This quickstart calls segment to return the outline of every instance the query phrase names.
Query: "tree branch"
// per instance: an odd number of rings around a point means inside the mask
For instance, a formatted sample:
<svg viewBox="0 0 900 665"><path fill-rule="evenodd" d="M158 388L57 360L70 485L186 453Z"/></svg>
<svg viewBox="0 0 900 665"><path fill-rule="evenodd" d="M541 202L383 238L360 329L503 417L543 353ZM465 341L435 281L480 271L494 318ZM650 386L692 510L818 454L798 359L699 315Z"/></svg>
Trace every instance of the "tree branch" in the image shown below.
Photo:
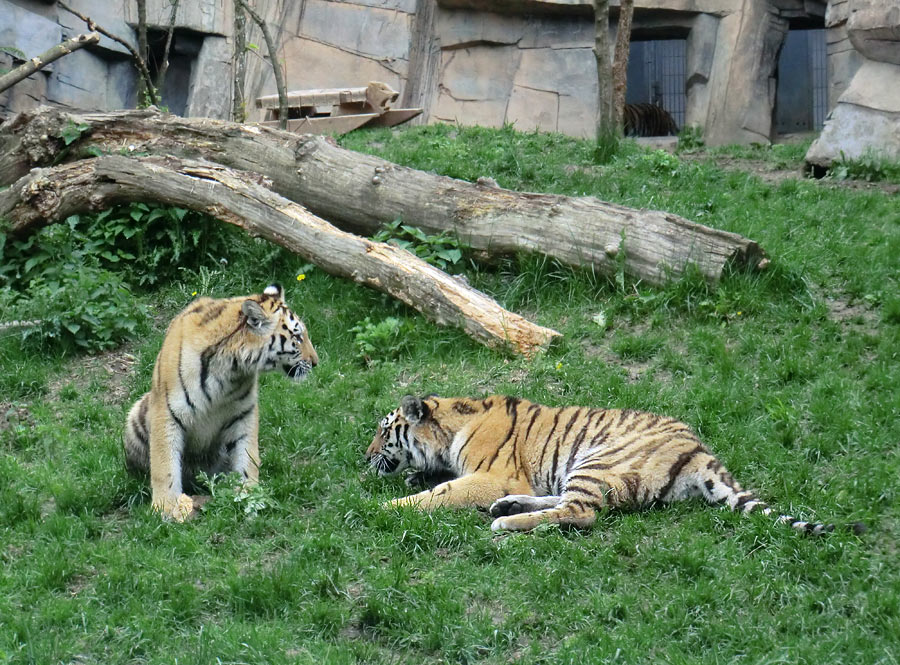
<svg viewBox="0 0 900 665"><path fill-rule="evenodd" d="M60 58L86 46L97 43L101 37L96 31L86 34L82 34L58 44L45 52L29 60L25 63L0 77L0 93L39 70L48 64Z"/></svg>
<svg viewBox="0 0 900 665"><path fill-rule="evenodd" d="M269 52L271 63L273 68L279 100L279 126L282 130L287 128L288 112L288 106L286 90L283 74L280 67L277 55L277 49L268 26L261 16L254 11L245 0L237 0L237 3L242 7L261 30Z"/></svg>
<svg viewBox="0 0 900 665"><path fill-rule="evenodd" d="M170 51L173 39L179 0L171 0L171 11L170 18L167 30L166 42L164 48L162 60L157 75L157 80L156 87L158 91L162 91L164 85L166 72L169 66L169 59Z"/></svg>
<svg viewBox="0 0 900 665"><path fill-rule="evenodd" d="M126 41L122 38L109 32L97 24L90 18L76 11L65 4L62 0L58 0L57 3L61 8L79 18L85 22L91 31L95 31L124 46L129 51L141 76L147 87L148 102L156 106L159 102L146 62L136 50Z"/></svg>

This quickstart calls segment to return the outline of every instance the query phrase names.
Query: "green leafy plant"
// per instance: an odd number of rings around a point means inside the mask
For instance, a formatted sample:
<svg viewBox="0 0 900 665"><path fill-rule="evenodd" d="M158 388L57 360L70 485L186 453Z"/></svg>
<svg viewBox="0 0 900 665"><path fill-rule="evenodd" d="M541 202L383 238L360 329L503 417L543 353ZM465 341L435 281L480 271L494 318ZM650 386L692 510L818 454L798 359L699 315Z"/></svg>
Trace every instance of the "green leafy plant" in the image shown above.
<svg viewBox="0 0 900 665"><path fill-rule="evenodd" d="M0 287L19 295L14 299L20 308L28 310L26 318L41 318L42 324L24 331L24 338L33 340L39 338L49 343L88 349L111 348L135 332L147 314L133 297L132 286L146 287L173 280L183 268L195 270L208 265L219 265L237 252L246 250L248 243L232 243L233 231L211 217L181 208L136 202L88 215L72 215L62 223L51 225L23 239L13 238L0 229Z"/></svg>
<svg viewBox="0 0 900 665"><path fill-rule="evenodd" d="M640 156L639 161L640 164L655 174L660 175L664 174L669 175L674 175L678 169L680 162L678 157L664 150L657 149Z"/></svg>
<svg viewBox="0 0 900 665"><path fill-rule="evenodd" d="M414 226L403 224L402 220L398 219L386 225L372 237L375 241L391 244L409 251L425 261L446 271L462 263L464 246L459 242L458 238L446 233L431 235Z"/></svg>
<svg viewBox="0 0 900 665"><path fill-rule="evenodd" d="M396 358L407 345L407 326L399 319L395 317L388 317L377 323L373 323L367 316L349 331L354 334L354 343L358 357L368 365L373 365L386 359Z"/></svg>
<svg viewBox="0 0 900 665"><path fill-rule="evenodd" d="M705 143L703 139L702 128L697 125L686 125L678 132L678 142L677 147L678 151L689 151L698 149L704 147Z"/></svg>
<svg viewBox="0 0 900 665"><path fill-rule="evenodd" d="M230 504L239 507L242 513L248 516L255 516L265 509L273 507L275 503L270 491L263 484L248 485L243 482L239 474L235 473L221 474L209 474L201 471L196 479L209 490L210 496L210 501L203 505L202 510L206 511L219 507L223 507Z"/></svg>
<svg viewBox="0 0 900 665"><path fill-rule="evenodd" d="M868 149L861 157L853 159L849 158L841 151L841 158L833 164L829 173L834 180L844 180L849 179L864 180L868 182L885 181L900 182L900 163L892 161Z"/></svg>
<svg viewBox="0 0 900 665"><path fill-rule="evenodd" d="M63 140L65 145L68 146L80 138L90 127L88 124L82 123L77 124L70 120L61 131L60 136Z"/></svg>

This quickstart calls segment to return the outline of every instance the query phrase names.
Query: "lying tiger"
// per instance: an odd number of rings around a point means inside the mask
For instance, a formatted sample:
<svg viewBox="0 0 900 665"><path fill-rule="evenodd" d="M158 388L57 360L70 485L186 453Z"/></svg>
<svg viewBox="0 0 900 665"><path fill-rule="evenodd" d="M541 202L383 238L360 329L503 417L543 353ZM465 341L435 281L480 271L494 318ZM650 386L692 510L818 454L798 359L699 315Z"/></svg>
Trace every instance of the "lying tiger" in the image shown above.
<svg viewBox="0 0 900 665"><path fill-rule="evenodd" d="M124 436L126 465L132 471L150 471L153 509L167 517L181 522L193 512L193 501L182 489L191 484L196 473L238 472L247 484L257 483L259 466L257 385L259 372L280 369L293 380L302 380L319 361L303 323L285 304L283 288L275 283L258 295L222 299L198 298L172 320L155 363L151 390L136 402L128 414Z"/></svg>
<svg viewBox="0 0 900 665"><path fill-rule="evenodd" d="M655 501L671 502L699 496L711 503L725 502L732 509L748 513L757 508L767 515L773 512L750 491L744 490L687 425L674 419L640 411L574 407L551 408L513 397L493 396L482 399L405 396L398 408L383 418L365 457L381 476L396 473L410 466L419 472L416 476L447 474L455 478L439 484L432 489L389 501L390 506L413 506L426 511L443 506L489 508L494 531L528 531L545 522L589 528L596 520L596 510L606 506L644 506ZM802 532L817 534L834 529L833 525L807 522L782 514L777 519Z"/></svg>

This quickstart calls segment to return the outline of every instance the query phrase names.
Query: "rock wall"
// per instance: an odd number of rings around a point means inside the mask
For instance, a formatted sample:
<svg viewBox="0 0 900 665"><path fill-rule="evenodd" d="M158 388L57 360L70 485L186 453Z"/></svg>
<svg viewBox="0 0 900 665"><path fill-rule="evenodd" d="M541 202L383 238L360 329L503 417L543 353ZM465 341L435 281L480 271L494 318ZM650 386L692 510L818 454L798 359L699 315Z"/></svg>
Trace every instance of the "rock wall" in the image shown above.
<svg viewBox="0 0 900 665"><path fill-rule="evenodd" d="M841 0L829 6L829 32L835 35L834 44L844 44L839 57L834 58L842 85L834 90L837 99L820 135L811 146L805 160L815 167L827 167L841 158L857 159L872 154L900 161L900 5L894 0ZM852 52L846 46L847 42L854 48Z"/></svg>
<svg viewBox="0 0 900 665"><path fill-rule="evenodd" d="M446 122L497 127L510 122L522 130L556 131L580 137L593 136L596 99L592 0L256 0L254 5L267 21L279 46L278 59L289 89L358 86L377 79L402 92L401 105L425 108L416 122ZM829 101L834 110L822 135L838 135L873 122L878 140L895 145L899 63L900 4L895 0L636 0L634 39L685 39L685 124L701 126L708 144L763 142L772 139L778 55L789 27L827 26ZM179 4L171 86L162 99L174 113L229 118L232 98L233 0L193 0ZM0 116L44 102L100 110L135 106L137 80L124 48L104 37L98 46L66 56L0 96ZM85 29L85 25L51 0L0 0L0 67L8 68ZM258 28L248 21L252 50L247 57L248 119L263 119L251 100L276 92L269 56ZM69 0L73 6L121 36L135 40L136 3L99 0ZM148 0L148 22L159 33L169 22L170 0ZM612 0L612 29L614 33L618 0ZM866 144L857 143L844 154L857 154Z"/></svg>

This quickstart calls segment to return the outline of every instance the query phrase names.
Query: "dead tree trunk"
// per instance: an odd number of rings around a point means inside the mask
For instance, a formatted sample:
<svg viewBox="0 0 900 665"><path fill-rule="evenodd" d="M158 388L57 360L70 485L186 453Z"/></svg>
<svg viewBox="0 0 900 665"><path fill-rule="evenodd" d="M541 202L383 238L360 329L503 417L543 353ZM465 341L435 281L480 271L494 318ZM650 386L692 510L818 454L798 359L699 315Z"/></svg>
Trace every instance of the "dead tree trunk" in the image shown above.
<svg viewBox="0 0 900 665"><path fill-rule="evenodd" d="M56 138L69 123L88 127L71 147L70 156L92 147L110 153L126 149L141 153L203 158L238 170L256 172L271 179L273 190L344 229L371 232L398 218L429 233L452 232L473 249L496 253L539 252L571 265L592 267L611 276L622 266L625 272L653 285L681 275L688 264L694 264L709 281L718 281L729 262L737 267L762 268L768 262L758 244L737 234L712 229L667 212L627 208L590 197L575 198L548 194L523 193L479 185L398 166L375 157L344 150L324 137L300 136L274 129L207 119L188 119L144 110L74 115L46 108L18 115L0 127L0 185L9 184L35 167L52 164L59 159L64 144Z"/></svg>
<svg viewBox="0 0 900 665"><path fill-rule="evenodd" d="M536 325L499 306L496 302L402 249L343 232L303 208L264 187L260 176L235 171L216 164L166 157L131 158L112 155L34 171L0 193L0 218L11 221L11 234L22 234L85 210L101 210L121 202L150 200L201 211L289 249L332 274L348 278L396 297L440 324L458 326L476 340L491 347L505 347L528 356L546 347L559 332Z"/></svg>
<svg viewBox="0 0 900 665"><path fill-rule="evenodd" d="M613 98L612 65L609 46L609 0L593 0L594 16L594 31L595 39L594 52L597 70L598 86L597 114L596 121L598 139L606 135L610 135L616 133L616 127L613 114Z"/></svg>
<svg viewBox="0 0 900 665"><path fill-rule="evenodd" d="M621 0L618 19L614 58L612 70L613 90L613 107L614 120L620 133L623 126L623 115L627 85L627 73L630 50L630 41L634 7L634 0Z"/></svg>

